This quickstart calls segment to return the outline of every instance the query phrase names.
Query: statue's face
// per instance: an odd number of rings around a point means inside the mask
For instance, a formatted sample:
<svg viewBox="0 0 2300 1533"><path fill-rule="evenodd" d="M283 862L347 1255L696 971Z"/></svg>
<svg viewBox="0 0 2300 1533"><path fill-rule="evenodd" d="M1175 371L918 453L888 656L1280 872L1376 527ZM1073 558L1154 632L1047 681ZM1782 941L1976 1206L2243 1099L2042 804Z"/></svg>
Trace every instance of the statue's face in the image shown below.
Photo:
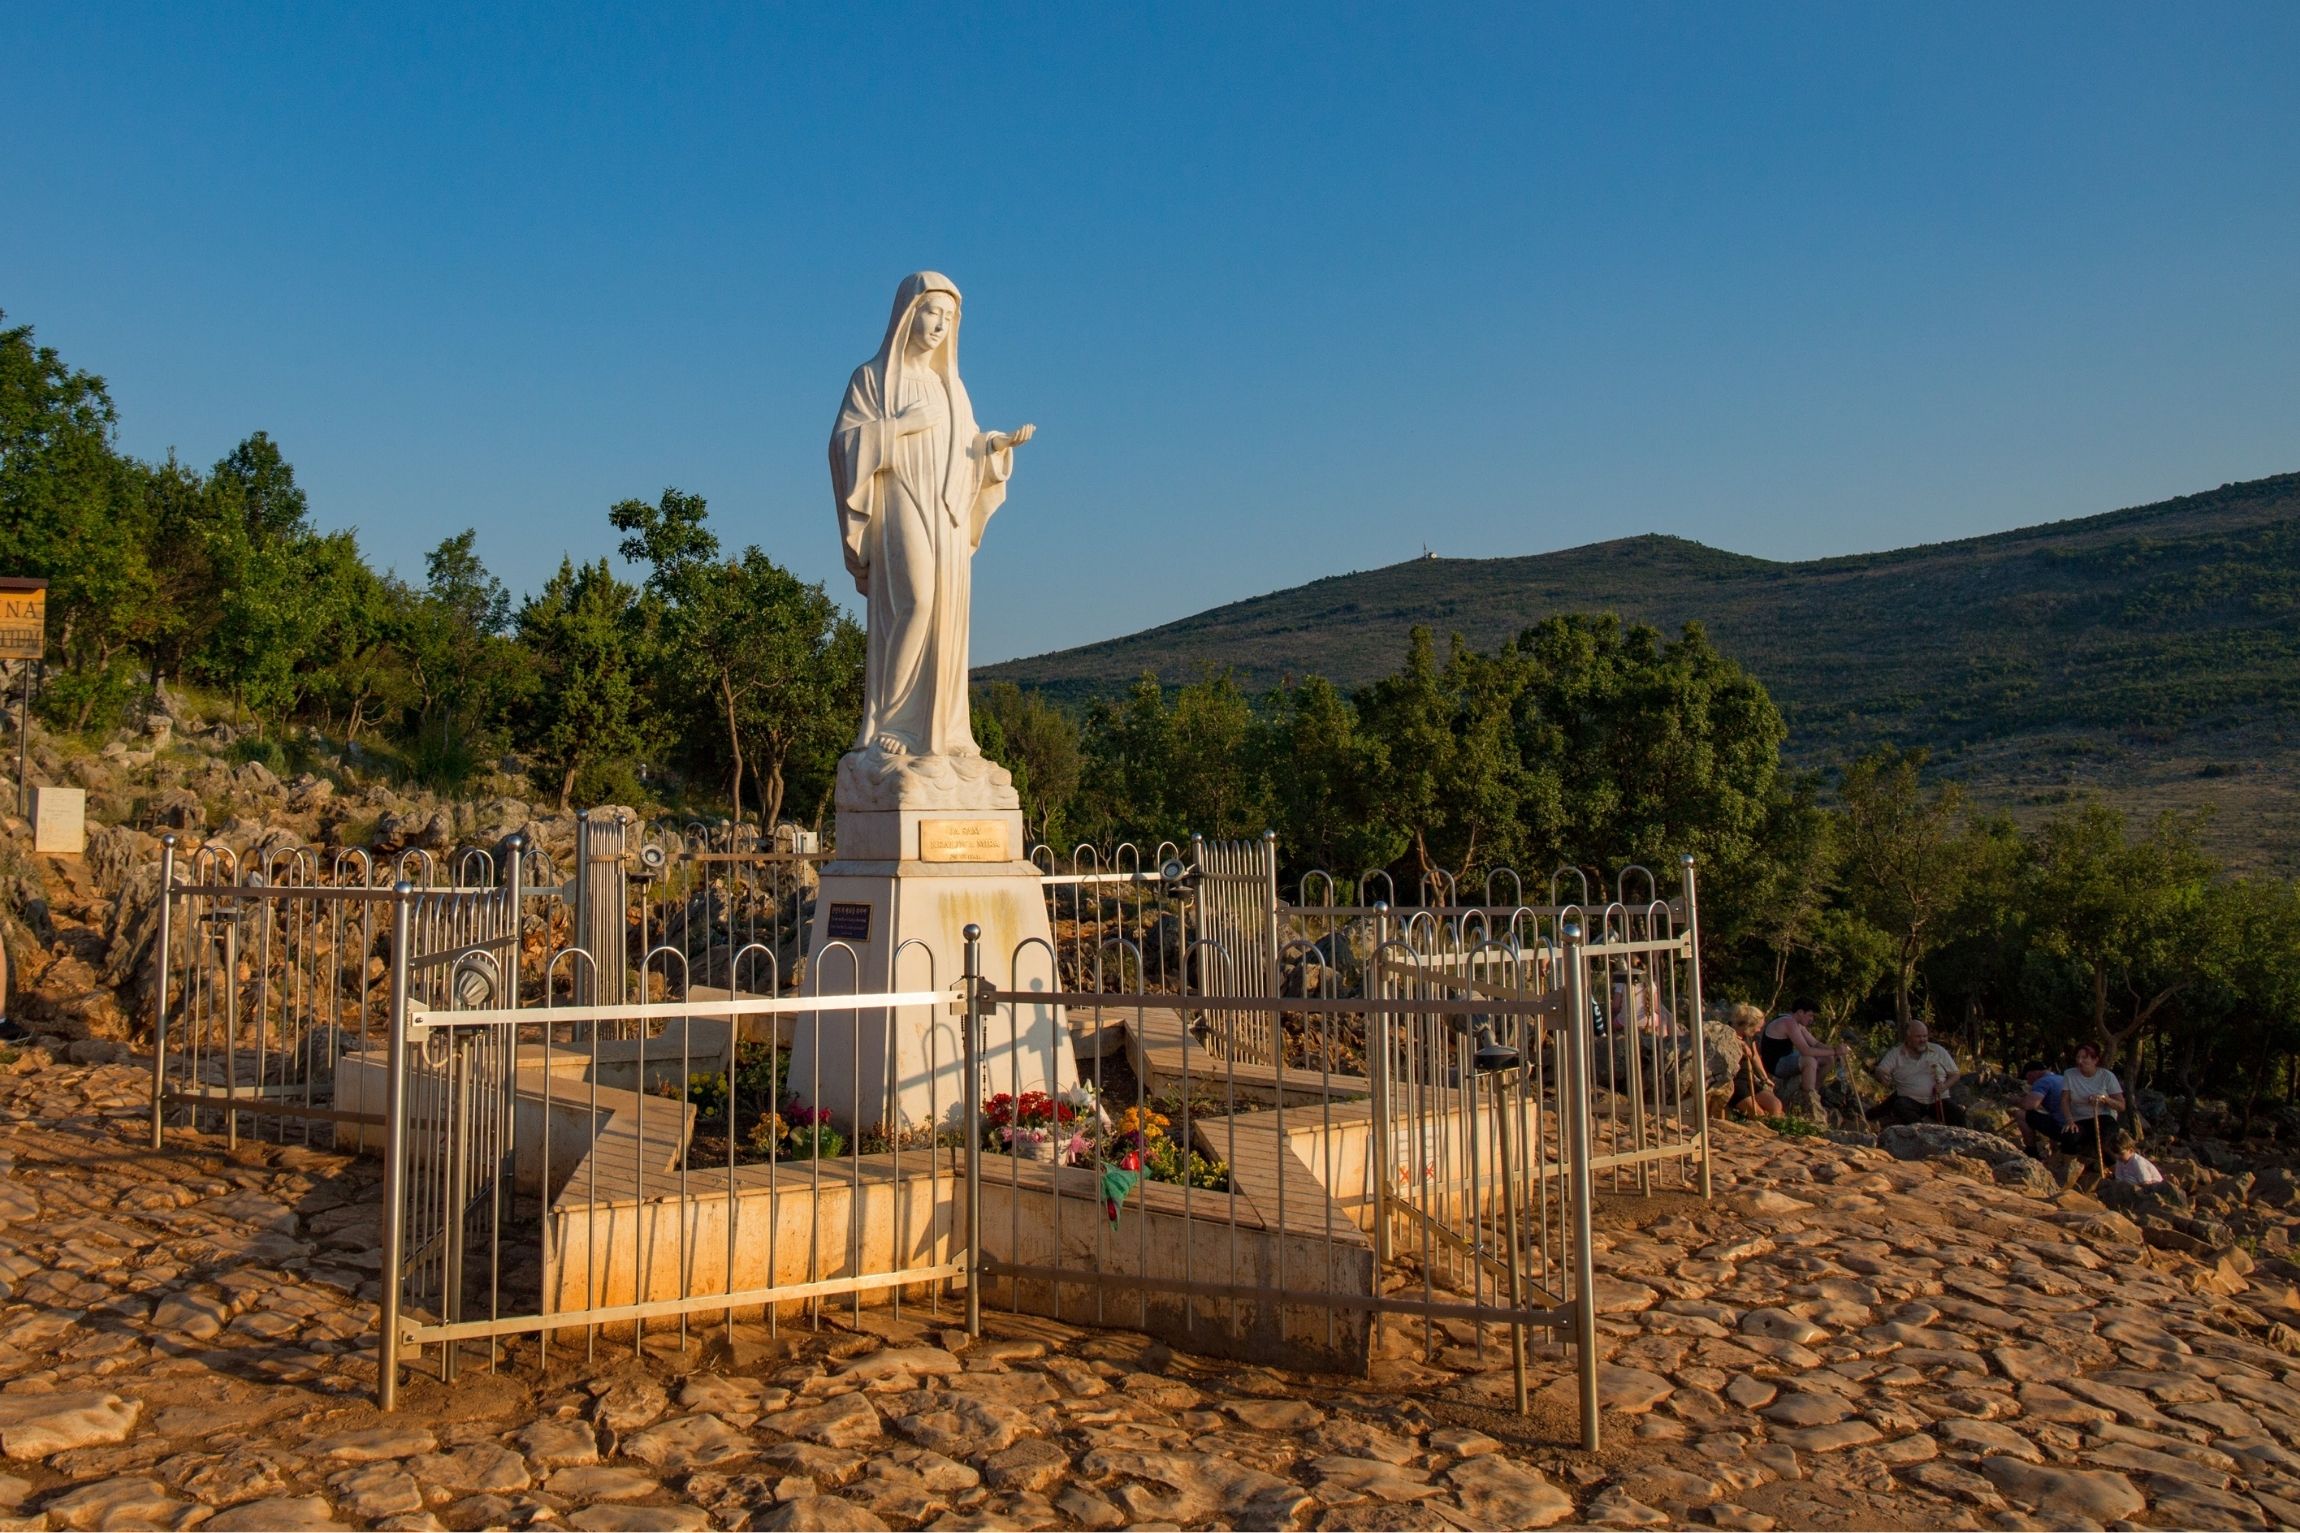
<svg viewBox="0 0 2300 1533"><path fill-rule="evenodd" d="M948 337L956 319L956 302L948 293L934 292L926 295L914 311L908 346L913 355L924 355L940 347Z"/></svg>

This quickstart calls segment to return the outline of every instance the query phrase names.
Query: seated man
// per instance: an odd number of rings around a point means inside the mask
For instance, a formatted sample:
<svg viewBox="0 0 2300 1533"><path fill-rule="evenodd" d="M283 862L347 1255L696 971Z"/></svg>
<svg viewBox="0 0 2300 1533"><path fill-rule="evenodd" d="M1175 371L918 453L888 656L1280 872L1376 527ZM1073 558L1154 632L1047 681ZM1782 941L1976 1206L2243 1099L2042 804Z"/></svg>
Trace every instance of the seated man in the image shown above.
<svg viewBox="0 0 2300 1533"><path fill-rule="evenodd" d="M1931 1043L1925 1022L1913 1019L1903 1030L1902 1043L1882 1056L1873 1068L1874 1075L1889 1088L1891 1095L1868 1111L1870 1120L1890 1125L1930 1121L1965 1126L1964 1111L1948 1100L1949 1091L1960 1074L1953 1058L1942 1046Z"/></svg>
<svg viewBox="0 0 2300 1533"><path fill-rule="evenodd" d="M2029 1154L2035 1158L2043 1148L2056 1143L2063 1131L2062 1102L2065 1083L2062 1074L2041 1061L2033 1061L2024 1069L2023 1076L2027 1091L2022 1101L2024 1145Z"/></svg>
<svg viewBox="0 0 2300 1533"><path fill-rule="evenodd" d="M1810 1030L1818 1018L1818 1003L1807 998L1795 1001L1790 1011L1765 1023L1757 1040L1760 1056L1773 1080L1784 1087L1792 1080L1801 1078L1805 1101L1819 1107L1819 1065L1837 1060L1841 1050L1818 1042Z"/></svg>

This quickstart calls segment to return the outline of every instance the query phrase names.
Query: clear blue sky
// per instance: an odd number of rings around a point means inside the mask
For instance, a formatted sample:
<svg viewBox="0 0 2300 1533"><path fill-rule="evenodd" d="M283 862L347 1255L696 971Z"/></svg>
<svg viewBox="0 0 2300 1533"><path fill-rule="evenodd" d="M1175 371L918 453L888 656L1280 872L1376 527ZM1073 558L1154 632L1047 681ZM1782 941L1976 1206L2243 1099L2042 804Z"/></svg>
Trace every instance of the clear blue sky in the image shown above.
<svg viewBox="0 0 2300 1533"><path fill-rule="evenodd" d="M847 372L875 348L899 276L932 265L967 291L962 360L985 427L1040 424L977 565L977 662L1115 635L1241 596L1416 554L1516 555L1654 529L1779 559L1868 550L2089 513L2300 467L2300 4L1884 4L1340 9L1225 5L994 10L555 5L415 17L415 7L10 4L0 28L0 309L112 383L128 450L210 463L255 428L282 441L326 526L355 526L373 558L418 574L424 549L467 524L515 590L613 546L606 506L672 484L706 495L729 543L752 542L842 595L823 447Z"/></svg>

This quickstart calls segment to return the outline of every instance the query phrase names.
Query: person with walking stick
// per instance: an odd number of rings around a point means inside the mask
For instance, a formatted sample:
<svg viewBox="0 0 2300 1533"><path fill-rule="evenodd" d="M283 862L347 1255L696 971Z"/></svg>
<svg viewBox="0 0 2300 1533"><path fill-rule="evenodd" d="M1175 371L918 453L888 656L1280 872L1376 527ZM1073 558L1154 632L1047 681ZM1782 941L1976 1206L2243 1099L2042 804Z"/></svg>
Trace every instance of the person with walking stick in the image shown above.
<svg viewBox="0 0 2300 1533"><path fill-rule="evenodd" d="M2087 1042L2076 1050L2076 1067L2065 1075L2061 1103L2064 1125L2061 1147L2065 1153L2081 1156L2088 1148L2094 1153L2097 1171L2106 1176L2108 1168L2108 1150L2121 1126L2119 1115L2127 1106L2124 1088L2115 1073L2102 1066L2100 1048Z"/></svg>
<svg viewBox="0 0 2300 1533"><path fill-rule="evenodd" d="M1953 1056L1944 1048L1930 1041L1927 1024L1914 1018L1904 1027L1900 1044L1887 1051L1873 1066L1873 1075L1889 1089L1886 1099L1867 1110L1870 1121L1882 1124L1906 1124L1927 1121L1962 1127L1966 1125L1965 1111L1947 1098L1960 1073Z"/></svg>

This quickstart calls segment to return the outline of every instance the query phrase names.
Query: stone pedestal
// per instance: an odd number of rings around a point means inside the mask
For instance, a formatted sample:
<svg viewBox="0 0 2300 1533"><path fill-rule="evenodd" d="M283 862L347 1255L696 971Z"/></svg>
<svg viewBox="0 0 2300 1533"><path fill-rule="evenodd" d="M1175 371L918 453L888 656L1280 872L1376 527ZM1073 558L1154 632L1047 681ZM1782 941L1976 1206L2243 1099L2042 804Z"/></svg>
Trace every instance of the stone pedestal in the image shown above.
<svg viewBox="0 0 2300 1533"><path fill-rule="evenodd" d="M951 996L964 972L964 927L980 926L982 971L998 988L1059 989L1039 869L1027 859L1019 809L839 809L835 860L822 869L809 944L806 990L829 1000L844 994L931 989ZM802 1020L793 1042L790 1090L858 1130L885 1123L950 1125L962 1119L970 1084L964 1079L963 1018L946 1004L895 1010L825 1010ZM1077 1084L1075 1057L1061 1007L998 1007L987 1019L981 1078L970 1085L978 1101L998 1092L1059 1091Z"/></svg>

